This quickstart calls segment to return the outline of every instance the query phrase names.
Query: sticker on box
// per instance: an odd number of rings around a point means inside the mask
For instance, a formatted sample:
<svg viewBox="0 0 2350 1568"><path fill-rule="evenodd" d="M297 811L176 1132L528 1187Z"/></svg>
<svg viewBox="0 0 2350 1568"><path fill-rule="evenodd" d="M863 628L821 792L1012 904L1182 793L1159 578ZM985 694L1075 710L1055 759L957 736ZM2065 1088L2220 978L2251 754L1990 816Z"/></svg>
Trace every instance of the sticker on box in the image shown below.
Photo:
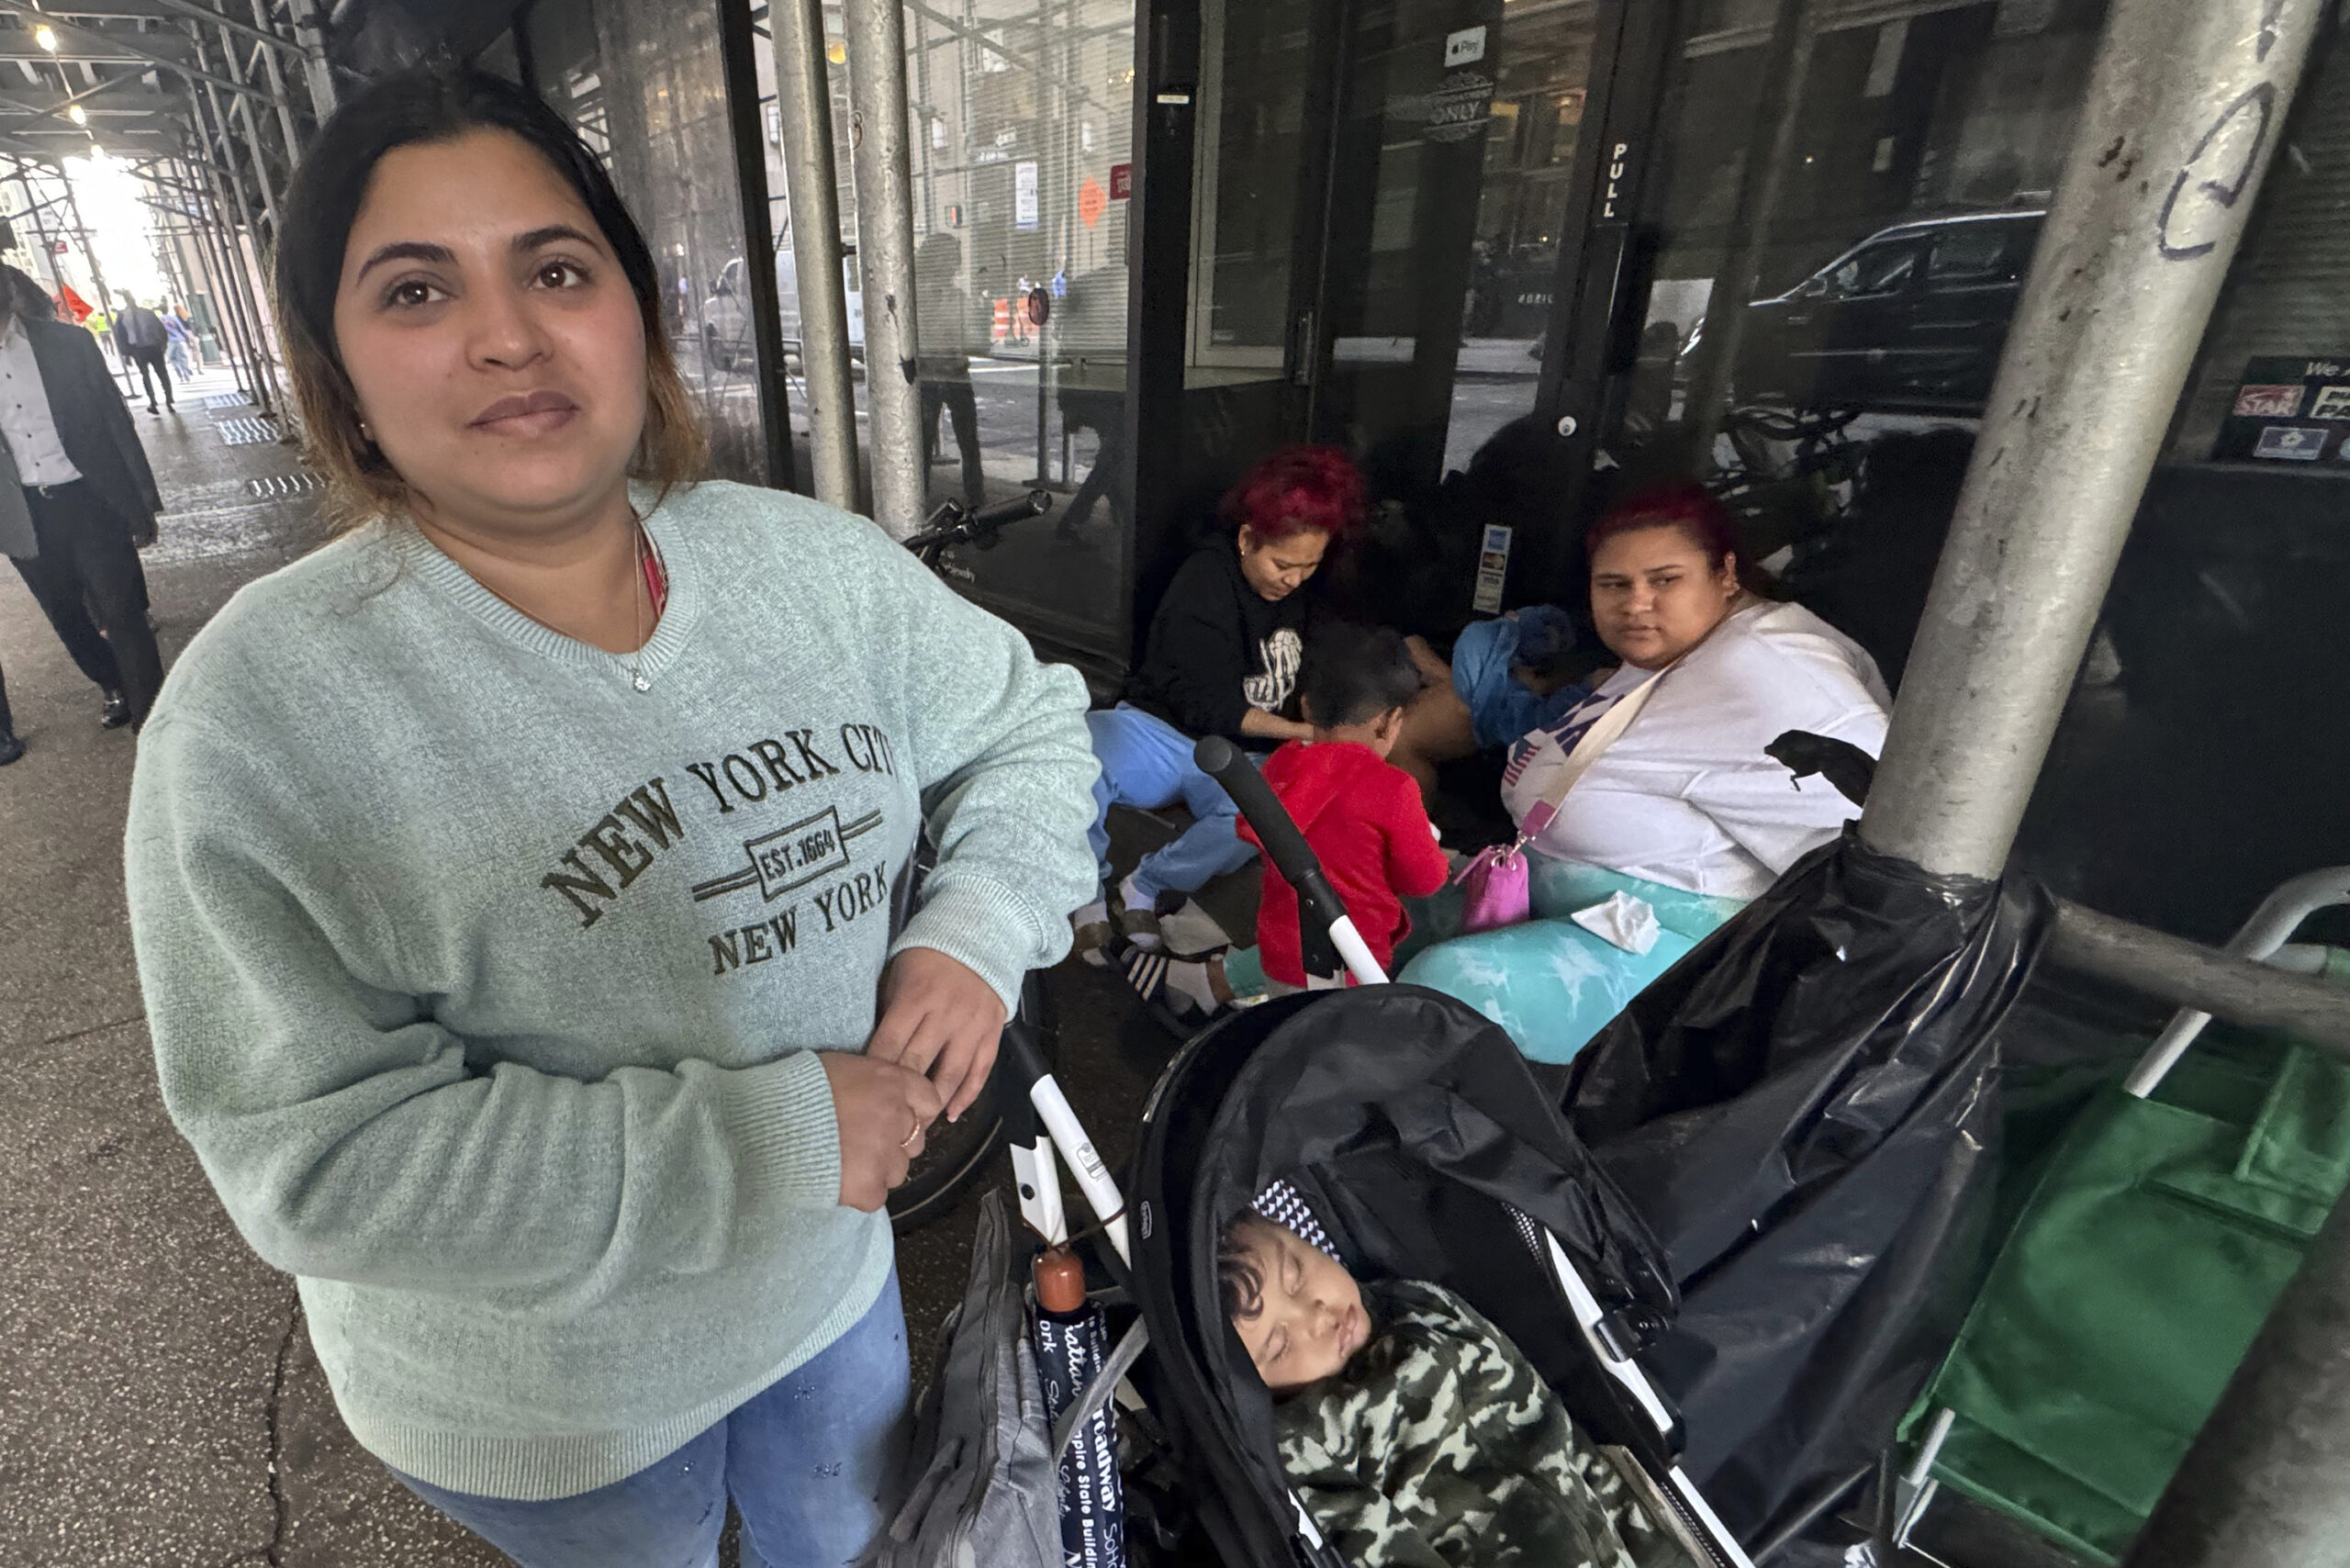
<svg viewBox="0 0 2350 1568"><path fill-rule="evenodd" d="M2256 458L2298 461L2316 461L2321 457L2325 441L2325 432L2297 426L2269 426L2263 429L2253 454Z"/></svg>
<svg viewBox="0 0 2350 1568"><path fill-rule="evenodd" d="M2350 420L2350 385L2329 385L2321 387L2308 416L2313 419L2330 420Z"/></svg>
<svg viewBox="0 0 2350 1568"><path fill-rule="evenodd" d="M2305 389L2301 384L2277 385L2246 385L2241 387L2232 413L2238 417L2268 418L2293 418L2299 416Z"/></svg>

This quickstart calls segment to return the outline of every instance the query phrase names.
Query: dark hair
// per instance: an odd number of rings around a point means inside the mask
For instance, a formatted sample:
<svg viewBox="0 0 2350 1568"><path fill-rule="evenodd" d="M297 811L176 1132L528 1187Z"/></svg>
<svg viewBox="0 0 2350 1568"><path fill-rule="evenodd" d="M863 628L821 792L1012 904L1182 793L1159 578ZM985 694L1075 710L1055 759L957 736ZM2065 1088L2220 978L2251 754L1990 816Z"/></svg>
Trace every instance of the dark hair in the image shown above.
<svg viewBox="0 0 2350 1568"><path fill-rule="evenodd" d="M55 319L57 312L56 302L35 279L12 264L0 263L0 319Z"/></svg>
<svg viewBox="0 0 2350 1568"><path fill-rule="evenodd" d="M1316 626L1308 636L1300 678L1300 691L1309 722L1323 730L1368 722L1387 712L1408 705L1422 690L1425 682L1403 635L1392 628L1361 626L1334 622Z"/></svg>
<svg viewBox="0 0 2350 1568"><path fill-rule="evenodd" d="M1604 543L1623 534L1660 527L1674 527L1705 554L1711 567L1718 572L1738 548L1737 521L1722 501L1701 485L1684 480L1642 490L1614 508L1587 529L1584 541L1587 558L1594 558Z"/></svg>
<svg viewBox="0 0 2350 1568"><path fill-rule="evenodd" d="M1225 523L1236 532L1245 526L1261 540L1279 540L1304 531L1322 532L1337 541L1360 527L1367 512L1367 489L1360 471L1346 454L1334 447L1296 445L1281 449L1249 470L1224 497L1220 509Z"/></svg>
<svg viewBox="0 0 2350 1568"><path fill-rule="evenodd" d="M555 113L525 89L502 78L469 69L426 65L386 77L341 105L307 151L285 203L274 270L276 309L313 463L329 479L331 506L350 519L380 514L401 505L407 487L379 450L360 432L357 401L335 337L334 307L350 234L381 159L400 147L453 140L474 130L495 129L515 136L539 154L580 199L616 256L638 305L645 335L648 415L634 472L666 489L695 477L705 455L704 442L662 326L660 286L650 249L599 161Z"/></svg>
<svg viewBox="0 0 2350 1568"><path fill-rule="evenodd" d="M1226 1224L1219 1235L1215 1257L1220 1305L1227 1320L1236 1322L1252 1320L1261 1314L1264 1305L1262 1277L1246 1235L1250 1226L1272 1227L1272 1224L1252 1210L1244 1212Z"/></svg>

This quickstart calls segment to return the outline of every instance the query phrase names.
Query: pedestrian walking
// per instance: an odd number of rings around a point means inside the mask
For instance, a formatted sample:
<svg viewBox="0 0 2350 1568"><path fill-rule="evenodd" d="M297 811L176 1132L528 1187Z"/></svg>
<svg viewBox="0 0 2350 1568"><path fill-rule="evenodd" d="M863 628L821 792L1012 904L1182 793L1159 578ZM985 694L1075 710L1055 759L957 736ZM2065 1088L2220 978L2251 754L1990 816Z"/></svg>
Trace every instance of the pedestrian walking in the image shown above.
<svg viewBox="0 0 2350 1568"><path fill-rule="evenodd" d="M195 373L191 357L193 331L183 307L173 301L161 315L168 343L168 362L173 372L183 381L193 380Z"/></svg>
<svg viewBox="0 0 2350 1568"><path fill-rule="evenodd" d="M1066 915L1091 881L1085 689L1074 670L1040 665L1018 631L956 594L867 521L801 497L698 477L707 451L668 340L662 275L599 158L533 93L486 73L413 71L352 95L305 150L275 249L277 318L313 457L348 532L246 589L196 635L142 740L125 841L129 912L164 1102L249 1243L298 1282L307 1325L348 1429L420 1495L531 1568L713 1564L731 1498L745 1568L838 1568L873 1543L910 1403L910 1366L886 1200L937 1118L972 1108L1024 975L1068 950ZM911 862L924 841L938 858L916 885Z"/></svg>
<svg viewBox="0 0 2350 1568"><path fill-rule="evenodd" d="M171 377L164 359L171 336L162 318L128 296L123 308L117 317L115 335L129 363L137 366L151 414L159 416L163 410L156 406L156 386L161 384L164 408L175 412Z"/></svg>
<svg viewBox="0 0 2350 1568"><path fill-rule="evenodd" d="M97 346L84 330L53 319L46 292L21 270L0 263L0 542L79 667L106 692L103 722L141 726L162 681L161 657L146 612L146 590L134 541L152 537L161 501L145 454Z"/></svg>

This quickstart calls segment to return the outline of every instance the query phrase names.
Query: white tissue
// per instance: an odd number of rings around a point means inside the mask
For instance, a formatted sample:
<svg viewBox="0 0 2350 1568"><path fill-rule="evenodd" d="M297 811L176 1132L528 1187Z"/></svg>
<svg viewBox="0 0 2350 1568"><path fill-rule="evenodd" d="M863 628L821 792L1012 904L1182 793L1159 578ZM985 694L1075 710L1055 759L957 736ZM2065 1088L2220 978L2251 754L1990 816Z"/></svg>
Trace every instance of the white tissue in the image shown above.
<svg viewBox="0 0 2350 1568"><path fill-rule="evenodd" d="M1619 890L1603 902L1574 913L1570 917L1574 923L1618 948L1638 955L1647 955L1661 937L1661 926L1650 903Z"/></svg>

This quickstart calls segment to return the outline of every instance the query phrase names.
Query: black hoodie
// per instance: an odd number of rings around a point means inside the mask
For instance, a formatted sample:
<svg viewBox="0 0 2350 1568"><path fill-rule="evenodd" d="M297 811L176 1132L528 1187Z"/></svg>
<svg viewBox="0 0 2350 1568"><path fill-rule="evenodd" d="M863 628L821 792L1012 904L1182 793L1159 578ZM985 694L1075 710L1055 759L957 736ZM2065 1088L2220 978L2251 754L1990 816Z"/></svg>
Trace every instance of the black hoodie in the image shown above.
<svg viewBox="0 0 2350 1568"><path fill-rule="evenodd" d="M1236 543L1228 536L1200 548L1176 572L1154 616L1142 663L1129 682L1128 700L1194 736L1219 735L1241 741L1241 722L1250 707L1284 714L1294 693L1311 609L1311 584L1277 601L1263 599L1244 577ZM1250 736L1248 744L1263 747L1276 743Z"/></svg>

